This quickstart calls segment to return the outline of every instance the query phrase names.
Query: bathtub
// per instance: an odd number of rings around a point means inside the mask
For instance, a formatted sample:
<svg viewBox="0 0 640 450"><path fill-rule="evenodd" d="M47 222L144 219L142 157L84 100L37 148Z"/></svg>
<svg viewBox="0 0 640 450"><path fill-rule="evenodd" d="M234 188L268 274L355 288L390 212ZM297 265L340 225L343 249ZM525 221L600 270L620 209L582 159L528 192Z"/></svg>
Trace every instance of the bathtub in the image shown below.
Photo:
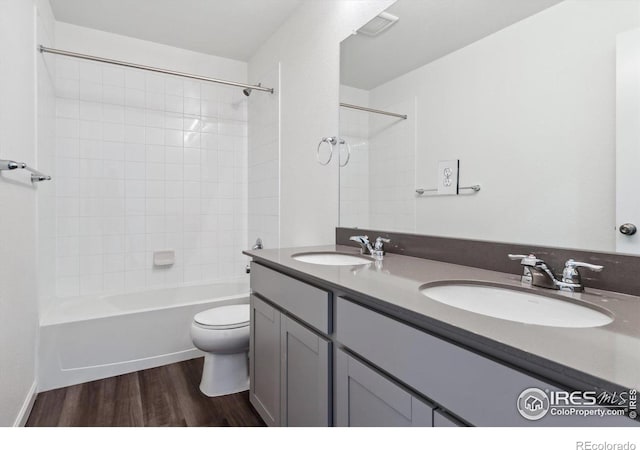
<svg viewBox="0 0 640 450"><path fill-rule="evenodd" d="M248 303L249 284L248 276L224 282L148 290L116 294L58 299L40 319L39 379L38 383L40 392L194 358L203 354L192 345L190 334L190 325L196 313L217 306Z"/></svg>

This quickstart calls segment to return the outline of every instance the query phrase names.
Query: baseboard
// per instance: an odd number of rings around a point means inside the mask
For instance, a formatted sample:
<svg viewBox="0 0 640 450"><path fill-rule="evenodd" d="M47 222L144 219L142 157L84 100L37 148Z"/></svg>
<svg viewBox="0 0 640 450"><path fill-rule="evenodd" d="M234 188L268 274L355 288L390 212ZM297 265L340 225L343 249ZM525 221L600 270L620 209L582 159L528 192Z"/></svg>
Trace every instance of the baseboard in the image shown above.
<svg viewBox="0 0 640 450"><path fill-rule="evenodd" d="M26 424L31 412L35 402L37 394L37 383L38 382L34 381L28 393L17 417L13 425L15 427L24 427Z"/></svg>

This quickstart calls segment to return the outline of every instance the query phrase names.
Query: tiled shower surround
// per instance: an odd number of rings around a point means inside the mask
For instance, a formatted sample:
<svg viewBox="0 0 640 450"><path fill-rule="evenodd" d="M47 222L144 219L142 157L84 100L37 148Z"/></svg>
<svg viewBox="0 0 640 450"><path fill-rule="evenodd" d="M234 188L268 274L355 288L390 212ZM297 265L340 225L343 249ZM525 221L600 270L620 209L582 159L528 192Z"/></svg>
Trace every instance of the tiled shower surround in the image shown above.
<svg viewBox="0 0 640 450"><path fill-rule="evenodd" d="M56 60L56 165L54 174L56 210L56 295L62 297L225 279L243 274L246 261L240 251L246 247L247 225L247 111L247 101L241 89L58 56ZM175 249L176 261L172 267L153 267L153 251Z"/></svg>
<svg viewBox="0 0 640 450"><path fill-rule="evenodd" d="M410 99L393 104L376 104L375 91L368 91L343 85L340 92L342 102L370 107L373 100L376 109L402 112L409 115L406 120L344 108L340 108L340 123L341 137L351 145L351 157L345 166L345 150L341 147L340 190L340 226L362 228L389 229L408 232L415 230L416 203L419 199L415 196L415 191L417 171L415 161L415 130L416 118L414 100Z"/></svg>

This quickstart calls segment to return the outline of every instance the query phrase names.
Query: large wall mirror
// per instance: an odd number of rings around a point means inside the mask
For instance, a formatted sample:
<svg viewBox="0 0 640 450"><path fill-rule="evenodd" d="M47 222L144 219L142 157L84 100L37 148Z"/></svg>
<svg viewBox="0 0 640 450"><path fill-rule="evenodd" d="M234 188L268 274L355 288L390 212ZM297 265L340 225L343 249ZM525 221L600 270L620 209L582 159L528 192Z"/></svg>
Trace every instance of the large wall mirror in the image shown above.
<svg viewBox="0 0 640 450"><path fill-rule="evenodd" d="M631 226L620 228L624 223L640 225L640 0L399 0L383 14L341 43L341 53L340 164L340 225L429 235L563 247L608 252L640 254L640 229L635 235ZM459 160L458 195L444 195L435 188L445 181L441 168ZM460 189L480 185L480 190Z"/></svg>

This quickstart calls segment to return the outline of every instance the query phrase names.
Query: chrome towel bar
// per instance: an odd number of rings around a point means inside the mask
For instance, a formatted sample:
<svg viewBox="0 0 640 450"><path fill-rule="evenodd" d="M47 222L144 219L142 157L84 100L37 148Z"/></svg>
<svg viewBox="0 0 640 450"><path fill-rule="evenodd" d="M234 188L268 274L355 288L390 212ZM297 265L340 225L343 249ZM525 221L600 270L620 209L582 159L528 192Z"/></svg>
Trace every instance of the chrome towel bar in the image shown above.
<svg viewBox="0 0 640 450"><path fill-rule="evenodd" d="M51 176L43 174L43 173L28 166L24 163L7 160L0 160L0 171L9 171L19 169L23 169L29 171L31 174L31 181L32 183L51 180Z"/></svg>
<svg viewBox="0 0 640 450"><path fill-rule="evenodd" d="M475 192L479 192L481 190L481 186L478 184L475 185L459 187L458 190L471 190ZM422 188L418 188L414 191L419 195L422 195L428 192L437 192L438 190L437 188L427 189Z"/></svg>

